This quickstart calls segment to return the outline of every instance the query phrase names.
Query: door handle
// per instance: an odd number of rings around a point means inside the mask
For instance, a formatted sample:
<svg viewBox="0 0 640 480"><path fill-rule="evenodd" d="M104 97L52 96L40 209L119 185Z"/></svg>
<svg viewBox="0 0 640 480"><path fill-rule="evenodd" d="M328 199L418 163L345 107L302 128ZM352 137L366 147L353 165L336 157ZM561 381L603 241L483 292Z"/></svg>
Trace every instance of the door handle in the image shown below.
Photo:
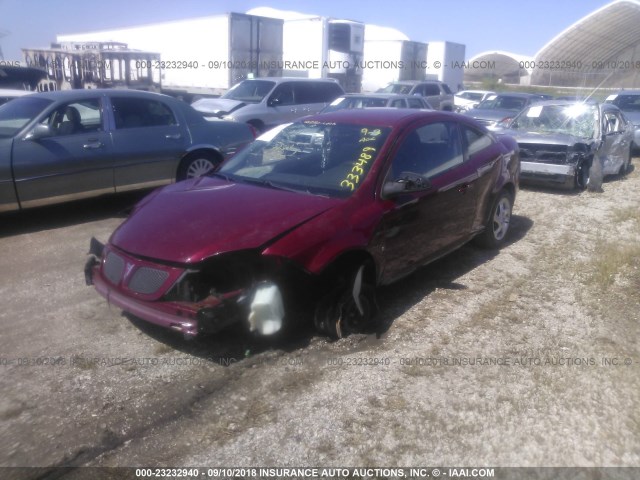
<svg viewBox="0 0 640 480"><path fill-rule="evenodd" d="M165 138L168 139L172 139L176 140L181 138L181 134L179 133L175 133L177 134L169 134L165 135Z"/></svg>
<svg viewBox="0 0 640 480"><path fill-rule="evenodd" d="M90 139L89 142L91 143L83 144L83 148L86 149L97 149L101 148L105 145L104 144L96 139Z"/></svg>

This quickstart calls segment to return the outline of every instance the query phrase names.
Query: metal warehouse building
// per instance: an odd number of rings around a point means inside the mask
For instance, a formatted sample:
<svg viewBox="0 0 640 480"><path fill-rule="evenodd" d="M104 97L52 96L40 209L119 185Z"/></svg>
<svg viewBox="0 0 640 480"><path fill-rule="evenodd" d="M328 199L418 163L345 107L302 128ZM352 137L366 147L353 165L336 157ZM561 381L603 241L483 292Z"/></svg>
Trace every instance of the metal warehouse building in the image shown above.
<svg viewBox="0 0 640 480"><path fill-rule="evenodd" d="M618 88L640 88L640 0L617 0L593 12L567 28L541 48L532 60L535 64L525 63L527 72L521 70L519 61L524 57L514 54L502 55L502 62L506 69L503 73L503 80L507 83L517 83L544 86L550 86ZM464 80L471 81L494 77L487 72L469 70ZM487 60L496 59L496 54L505 52L486 52L473 58Z"/></svg>

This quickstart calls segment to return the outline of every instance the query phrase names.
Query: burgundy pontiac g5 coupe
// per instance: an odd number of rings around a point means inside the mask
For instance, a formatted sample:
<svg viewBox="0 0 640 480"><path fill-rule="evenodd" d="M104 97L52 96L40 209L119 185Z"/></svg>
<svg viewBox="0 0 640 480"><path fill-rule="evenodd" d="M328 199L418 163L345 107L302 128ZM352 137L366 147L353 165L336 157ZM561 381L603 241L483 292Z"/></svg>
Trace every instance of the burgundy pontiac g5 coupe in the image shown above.
<svg viewBox="0 0 640 480"><path fill-rule="evenodd" d="M319 331L336 338L371 327L376 311L375 286L391 283L475 238L490 249L500 246L507 234L520 171L517 143L510 136L495 136L470 118L451 113L394 109L345 110L317 115L269 131L226 162L213 174L163 187L142 200L104 246L92 238L90 256L85 271L88 281L111 303L137 317L191 336L218 331L238 321L259 334L271 335L288 323L312 318Z"/></svg>

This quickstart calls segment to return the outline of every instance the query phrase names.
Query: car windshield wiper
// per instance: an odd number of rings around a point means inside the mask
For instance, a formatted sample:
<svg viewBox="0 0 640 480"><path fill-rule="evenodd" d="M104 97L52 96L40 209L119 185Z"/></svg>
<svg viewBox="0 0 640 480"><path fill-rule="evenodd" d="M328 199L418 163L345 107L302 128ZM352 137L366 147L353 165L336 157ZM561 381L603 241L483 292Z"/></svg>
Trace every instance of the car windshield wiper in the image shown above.
<svg viewBox="0 0 640 480"><path fill-rule="evenodd" d="M228 181L235 181L235 179L230 176L229 175L218 172L212 172L207 175L212 176L216 176L224 179Z"/></svg>
<svg viewBox="0 0 640 480"><path fill-rule="evenodd" d="M242 181L248 183L264 186L275 189L293 192L299 193L302 192L311 193L303 187L299 188L295 188L276 183L270 180L266 179L255 178L247 177L240 177L236 180Z"/></svg>

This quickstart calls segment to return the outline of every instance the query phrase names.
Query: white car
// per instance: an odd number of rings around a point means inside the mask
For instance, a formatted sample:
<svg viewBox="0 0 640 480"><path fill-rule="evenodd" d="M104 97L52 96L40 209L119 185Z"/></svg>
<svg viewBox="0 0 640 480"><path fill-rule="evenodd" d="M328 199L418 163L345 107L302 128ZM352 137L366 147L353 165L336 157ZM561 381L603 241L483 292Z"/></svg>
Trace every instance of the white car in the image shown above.
<svg viewBox="0 0 640 480"><path fill-rule="evenodd" d="M456 112L463 112L470 109L474 107L491 95L496 93L492 91L478 90L465 90L457 92L454 96L454 106Z"/></svg>

